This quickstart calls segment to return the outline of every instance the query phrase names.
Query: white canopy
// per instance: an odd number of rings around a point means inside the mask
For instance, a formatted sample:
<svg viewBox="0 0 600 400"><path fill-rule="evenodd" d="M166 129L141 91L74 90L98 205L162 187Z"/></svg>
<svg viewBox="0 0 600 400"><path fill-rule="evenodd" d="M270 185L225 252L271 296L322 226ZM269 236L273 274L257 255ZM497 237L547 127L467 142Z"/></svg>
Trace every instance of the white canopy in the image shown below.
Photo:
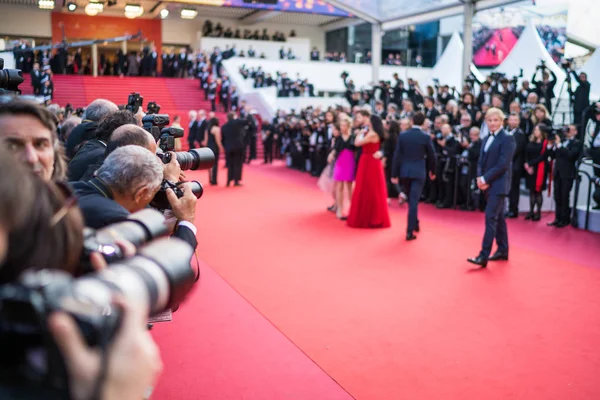
<svg viewBox="0 0 600 400"><path fill-rule="evenodd" d="M557 77L557 83L555 87L555 92L558 93L560 87L566 76L565 72L554 61L544 46L532 21L529 21L519 39L511 51L500 66L496 67L496 71L505 73L509 78L513 76L519 76L521 69L523 70L523 79L530 80L533 75L536 71L536 67L541 64L541 60L545 61L546 67L555 73ZM537 76L538 80L541 80L541 76Z"/></svg>
<svg viewBox="0 0 600 400"><path fill-rule="evenodd" d="M586 72L588 76L588 80L591 84L592 97L596 97L600 96L600 46L594 52L590 58L583 67L580 72Z"/></svg>
<svg viewBox="0 0 600 400"><path fill-rule="evenodd" d="M456 87L460 92L466 77L462 77L462 70L463 60L462 55L464 51L464 45L459 33L455 31L446 47L446 48L436 64L433 68L430 77L430 82L437 77L442 85L447 84L451 87ZM475 66L472 62L470 69L471 71L479 81L484 81L484 77Z"/></svg>

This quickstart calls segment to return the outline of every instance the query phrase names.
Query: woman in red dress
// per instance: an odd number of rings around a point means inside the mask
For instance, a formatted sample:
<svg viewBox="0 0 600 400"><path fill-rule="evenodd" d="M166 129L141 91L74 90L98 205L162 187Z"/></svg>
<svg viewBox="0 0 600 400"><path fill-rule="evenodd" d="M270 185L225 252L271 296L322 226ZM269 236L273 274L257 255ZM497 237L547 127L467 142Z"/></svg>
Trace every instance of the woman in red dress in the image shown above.
<svg viewBox="0 0 600 400"><path fill-rule="evenodd" d="M387 191L383 166L380 159L375 158L374 154L380 150L380 145L383 138L383 124L380 118L375 115L370 116L360 110L356 117L359 123L368 129L367 133L358 137L355 141L355 146L361 147L362 151L358 164L356 176L356 183L352 198L351 206L347 221L348 226L356 228L387 228L391 226L388 210L387 199Z"/></svg>

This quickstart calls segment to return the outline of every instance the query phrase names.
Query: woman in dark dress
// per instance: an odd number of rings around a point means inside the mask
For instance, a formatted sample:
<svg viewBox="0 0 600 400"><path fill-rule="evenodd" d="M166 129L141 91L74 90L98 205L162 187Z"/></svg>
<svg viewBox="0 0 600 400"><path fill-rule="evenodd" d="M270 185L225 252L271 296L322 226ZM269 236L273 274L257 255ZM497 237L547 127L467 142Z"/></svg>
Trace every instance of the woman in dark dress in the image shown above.
<svg viewBox="0 0 600 400"><path fill-rule="evenodd" d="M207 128L207 133L205 141L203 145L211 149L215 156L215 162L213 166L209 171L209 177L210 185L217 185L217 177L219 161L220 151L222 148L221 137L221 133L219 125L219 120L216 118L212 118L209 122Z"/></svg>
<svg viewBox="0 0 600 400"><path fill-rule="evenodd" d="M392 162L398 137L400 133L400 126L397 121L391 120L387 122L387 128L384 132L383 155L384 170L385 174L387 189L387 195L388 199L398 199L399 194L397 186L391 182L392 168Z"/></svg>
<svg viewBox="0 0 600 400"><path fill-rule="evenodd" d="M525 157L526 182L530 195L530 210L524 219L528 220L539 221L541 218L541 211L543 199L542 192L547 188L548 174L548 152L547 148L548 144L547 138L550 131L549 127L539 123L533 130L529 143L527 144Z"/></svg>

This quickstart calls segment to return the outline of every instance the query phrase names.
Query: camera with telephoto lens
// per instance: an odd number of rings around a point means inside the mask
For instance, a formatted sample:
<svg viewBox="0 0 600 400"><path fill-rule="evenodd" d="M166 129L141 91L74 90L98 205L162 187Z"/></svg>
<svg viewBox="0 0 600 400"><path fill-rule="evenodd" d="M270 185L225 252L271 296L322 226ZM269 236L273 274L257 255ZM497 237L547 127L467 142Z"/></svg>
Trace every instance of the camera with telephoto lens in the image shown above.
<svg viewBox="0 0 600 400"><path fill-rule="evenodd" d="M22 75L22 71L17 69L4 69L4 59L0 57L0 94L16 94L20 95L21 93L19 86L24 80Z"/></svg>
<svg viewBox="0 0 600 400"><path fill-rule="evenodd" d="M123 310L113 303L114 296L119 295L142 308L148 317L179 306L194 284L196 277L189 263L194 250L188 243L176 238L160 238L141 248L135 256L114 263L102 271L75 278L65 272L56 270L26 271L17 282L0 286L0 394L6 387L17 392L40 393L40 396L24 398L71 398L69 390L73 383L69 379L64 359L48 329L48 316L55 312L65 312L73 318L87 345L105 359L123 320Z"/></svg>
<svg viewBox="0 0 600 400"><path fill-rule="evenodd" d="M535 68L539 69L544 70L547 68L545 60L541 59L543 60L540 60L540 65L539 65Z"/></svg>
<svg viewBox="0 0 600 400"><path fill-rule="evenodd" d="M566 59L562 59L560 64L563 69L568 71L572 69L572 65L574 61L574 59L572 58L564 58Z"/></svg>
<svg viewBox="0 0 600 400"><path fill-rule="evenodd" d="M143 97L138 93L131 93L128 97L128 102L125 108L127 110L135 114L137 113L139 109L143 106Z"/></svg>
<svg viewBox="0 0 600 400"><path fill-rule="evenodd" d="M178 128L168 127L170 119L168 114L153 114L144 116L142 120L143 128L152 134L152 135L158 143L158 146L161 151L158 155L165 164L169 163L171 159L171 154L175 149L175 138L183 138L183 129ZM175 152L176 157L182 170L206 170L212 168L215 162L215 156L211 149L207 148L192 149L187 152Z"/></svg>
<svg viewBox="0 0 600 400"><path fill-rule="evenodd" d="M145 209L130 215L125 221L112 224L99 230L88 228L84 228L84 237L83 250L80 265L80 270L83 275L92 271L92 267L90 263L90 255L94 252L100 253L108 264L124 259L124 255L117 243L118 240L124 240L130 242L137 248L139 248L148 242L162 236L168 235L169 233L164 217L160 212L150 209Z"/></svg>

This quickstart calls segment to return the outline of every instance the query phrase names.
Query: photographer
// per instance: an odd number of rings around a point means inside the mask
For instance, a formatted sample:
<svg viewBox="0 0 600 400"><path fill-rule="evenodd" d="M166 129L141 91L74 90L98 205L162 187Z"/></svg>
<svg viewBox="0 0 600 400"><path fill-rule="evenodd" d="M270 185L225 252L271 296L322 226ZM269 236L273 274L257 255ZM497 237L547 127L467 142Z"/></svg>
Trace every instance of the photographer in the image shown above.
<svg viewBox="0 0 600 400"><path fill-rule="evenodd" d="M557 80L556 74L551 70L547 68L543 61L539 67L538 65L531 80L539 97L539 102L545 106L549 114L553 113L552 112L552 101L555 97L554 88L556 84ZM541 82L536 78L538 71L542 71L542 80Z"/></svg>
<svg viewBox="0 0 600 400"><path fill-rule="evenodd" d="M598 102L590 109L591 117L587 123L585 139L584 142L587 149L587 153L592 159L594 164L600 165L600 102ZM594 172L596 176L600 176L600 168L594 167Z"/></svg>
<svg viewBox="0 0 600 400"><path fill-rule="evenodd" d="M590 93L591 85L587 79L587 75L584 71L578 75L574 70L568 70L567 73L571 73L575 79L577 81L578 85L577 89L573 92L570 91L571 99L573 106L574 117L573 121L577 126L582 126L582 116L585 111L590 105Z"/></svg>
<svg viewBox="0 0 600 400"><path fill-rule="evenodd" d="M83 121L82 124L74 128L69 137L65 146L66 150L66 154L69 159L73 158L81 146L86 142L96 136L95 132L101 120L109 114L118 110L118 106L110 101L102 99L97 99L88 105L82 117Z"/></svg>
<svg viewBox="0 0 600 400"><path fill-rule="evenodd" d="M23 167L14 164L10 153L0 147L0 168L3 172L3 177L0 181L0 190L7 195L0 196L0 271L2 283L13 282L20 273L29 266L64 269L65 265L73 265L72 259L78 258L82 243L82 228L81 217L77 208L64 203L64 195L51 183L45 183L33 176ZM116 303L122 310L124 318L106 354L101 354L97 348L90 348L84 341L81 333L72 318L63 313L54 313L49 316L47 326L65 362L70 398L74 400L83 400L94 398L105 400L141 400L153 384L162 367L159 352L146 327L146 313L129 302L117 299ZM18 363L18 347L1 333L3 339L0 343L0 396L3 400L24 399L64 399L66 394L49 388L37 386L40 382L29 381L23 376ZM14 187L20 187L16 193Z"/></svg>
<svg viewBox="0 0 600 400"><path fill-rule="evenodd" d="M157 145L153 136L147 131L137 125L127 124L117 128L113 133L107 143L102 159L95 164L90 166L80 180L86 182L93 178L96 172L102 165L105 158L117 148L129 145L136 145L146 148L153 153L157 153ZM177 181L179 177L174 177L173 181Z"/></svg>
<svg viewBox="0 0 600 400"><path fill-rule="evenodd" d="M155 154L144 148L139 146L128 145L117 149L110 154L96 173L96 177L87 182L77 182L73 185L87 226L98 229L119 221L123 221L132 213L146 208L154 198L160 187L164 177L179 176L180 171L175 157L172 157L170 165L177 170L173 174L163 167L163 163ZM177 223L174 235L186 241L195 249L197 244L195 237L196 229L194 225L196 198L192 192L189 184L184 184L184 196L179 199L171 189L167 189L167 197Z"/></svg>
<svg viewBox="0 0 600 400"><path fill-rule="evenodd" d="M554 186L554 196L556 207L556 216L553 222L547 224L554 227L561 228L568 226L570 222L570 193L575 179L577 175L577 169L576 164L580 156L583 146L581 142L576 138L578 131L576 125L570 125L564 133L564 141L562 141L560 136L556 134L551 152L551 156L556 161L553 170Z"/></svg>
<svg viewBox="0 0 600 400"><path fill-rule="evenodd" d="M438 179L439 200L435 207L442 209L451 207L453 202L456 165L456 157L461 151L461 145L456 139L452 133L452 127L448 124L444 124L441 129L441 134L436 137L437 143L441 149L442 158L439 158L439 162L442 166L442 179Z"/></svg>
<svg viewBox="0 0 600 400"><path fill-rule="evenodd" d="M513 136L515 143L515 151L513 156L512 165L511 185L509 195L509 210L505 217L508 218L517 218L519 212L518 207L519 205L521 180L524 174L525 152L527 145L527 137L521 128L521 120L518 113L511 113L508 118L508 122L507 131L509 135Z"/></svg>
<svg viewBox="0 0 600 400"><path fill-rule="evenodd" d="M49 111L33 102L19 99L14 99L9 102L0 105L0 139L4 148L14 155L18 161L30 167L32 171L45 181L61 181L65 179L66 169L66 164L64 156L64 149L57 136L55 120L53 116Z"/></svg>
<svg viewBox="0 0 600 400"><path fill-rule="evenodd" d="M101 162L105 155L106 144L115 130L119 127L128 124L140 125L137 117L129 111L125 110L119 110L106 115L99 124L95 132L95 137L86 142L68 164L68 178L70 182L80 180L87 171L89 167Z"/></svg>

